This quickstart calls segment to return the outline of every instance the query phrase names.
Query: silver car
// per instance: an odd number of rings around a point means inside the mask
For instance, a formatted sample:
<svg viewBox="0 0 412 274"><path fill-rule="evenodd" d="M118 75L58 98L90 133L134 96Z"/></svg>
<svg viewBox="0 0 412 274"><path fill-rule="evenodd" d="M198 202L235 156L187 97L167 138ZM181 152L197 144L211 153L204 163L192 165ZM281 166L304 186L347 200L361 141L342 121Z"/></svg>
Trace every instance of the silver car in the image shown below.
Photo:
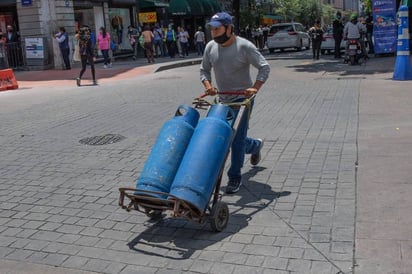
<svg viewBox="0 0 412 274"><path fill-rule="evenodd" d="M302 24L294 22L290 23L282 23L276 24L271 26L268 36L267 42L267 46L270 53L273 53L275 49L279 49L282 51L286 48L294 48L297 50L301 50L302 48L309 49L310 47L310 39L308 34Z"/></svg>

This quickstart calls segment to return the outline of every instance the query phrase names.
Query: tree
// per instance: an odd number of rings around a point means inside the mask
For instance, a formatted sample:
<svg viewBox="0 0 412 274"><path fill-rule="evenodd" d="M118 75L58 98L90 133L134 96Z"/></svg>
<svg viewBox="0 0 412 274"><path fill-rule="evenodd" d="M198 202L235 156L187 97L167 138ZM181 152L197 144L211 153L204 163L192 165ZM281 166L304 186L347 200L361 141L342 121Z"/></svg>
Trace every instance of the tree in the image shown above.
<svg viewBox="0 0 412 274"><path fill-rule="evenodd" d="M276 7L275 9L276 13L284 18L284 21L295 21L297 16L299 15L299 11L301 7L301 1L299 0L274 0Z"/></svg>
<svg viewBox="0 0 412 274"><path fill-rule="evenodd" d="M301 6L299 11L298 20L301 23L305 26L309 26L313 25L316 20L320 20L322 17L322 8L320 5L318 0L308 0L306 1L302 1Z"/></svg>

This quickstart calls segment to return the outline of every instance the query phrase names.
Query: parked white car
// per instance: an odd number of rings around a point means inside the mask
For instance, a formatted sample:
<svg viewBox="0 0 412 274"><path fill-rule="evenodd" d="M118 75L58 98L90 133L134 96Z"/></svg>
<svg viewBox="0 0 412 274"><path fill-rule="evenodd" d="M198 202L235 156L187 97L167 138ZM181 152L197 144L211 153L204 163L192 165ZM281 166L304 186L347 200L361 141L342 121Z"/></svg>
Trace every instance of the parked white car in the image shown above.
<svg viewBox="0 0 412 274"><path fill-rule="evenodd" d="M294 48L299 51L303 48L308 49L310 48L310 39L308 34L302 24L295 22L289 23L281 23L272 25L269 32L267 42L267 46L270 53L274 53L275 49L279 49L282 51L286 48Z"/></svg>
<svg viewBox="0 0 412 274"><path fill-rule="evenodd" d="M324 33L323 36L323 40L321 46L321 54L324 55L325 53L329 54L335 50L335 41L333 37L333 30L332 28L328 28ZM346 43L346 41L342 39L340 46L341 51L345 49Z"/></svg>

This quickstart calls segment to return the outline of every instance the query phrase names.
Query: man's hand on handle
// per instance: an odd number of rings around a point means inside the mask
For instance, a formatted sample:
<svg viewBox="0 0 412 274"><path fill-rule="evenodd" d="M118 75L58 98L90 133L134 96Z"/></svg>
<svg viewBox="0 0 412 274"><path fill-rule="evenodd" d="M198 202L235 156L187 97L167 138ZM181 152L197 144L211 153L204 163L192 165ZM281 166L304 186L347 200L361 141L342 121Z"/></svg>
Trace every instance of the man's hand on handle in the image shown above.
<svg viewBox="0 0 412 274"><path fill-rule="evenodd" d="M253 88L249 88L245 90L245 97L248 98L249 98L257 93L258 91L257 89L252 87Z"/></svg>

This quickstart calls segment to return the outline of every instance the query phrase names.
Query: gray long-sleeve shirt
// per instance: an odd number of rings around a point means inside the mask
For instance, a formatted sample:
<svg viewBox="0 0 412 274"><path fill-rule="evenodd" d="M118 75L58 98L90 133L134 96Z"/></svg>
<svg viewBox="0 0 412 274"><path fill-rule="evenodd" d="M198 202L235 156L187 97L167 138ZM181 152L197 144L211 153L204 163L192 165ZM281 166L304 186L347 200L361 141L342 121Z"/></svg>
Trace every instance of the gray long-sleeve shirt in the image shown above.
<svg viewBox="0 0 412 274"><path fill-rule="evenodd" d="M254 66L258 71L256 79L263 82L267 80L270 70L270 66L258 49L249 41L237 36L233 44L227 47L223 47L214 41L210 41L206 46L200 68L200 80L202 81L207 80L212 81L212 77L211 72L213 67L216 86L220 92L231 91L242 91L253 86L254 82L252 80L250 73L250 65ZM244 96L235 96L221 95L220 98L223 102L232 102L243 97Z"/></svg>

